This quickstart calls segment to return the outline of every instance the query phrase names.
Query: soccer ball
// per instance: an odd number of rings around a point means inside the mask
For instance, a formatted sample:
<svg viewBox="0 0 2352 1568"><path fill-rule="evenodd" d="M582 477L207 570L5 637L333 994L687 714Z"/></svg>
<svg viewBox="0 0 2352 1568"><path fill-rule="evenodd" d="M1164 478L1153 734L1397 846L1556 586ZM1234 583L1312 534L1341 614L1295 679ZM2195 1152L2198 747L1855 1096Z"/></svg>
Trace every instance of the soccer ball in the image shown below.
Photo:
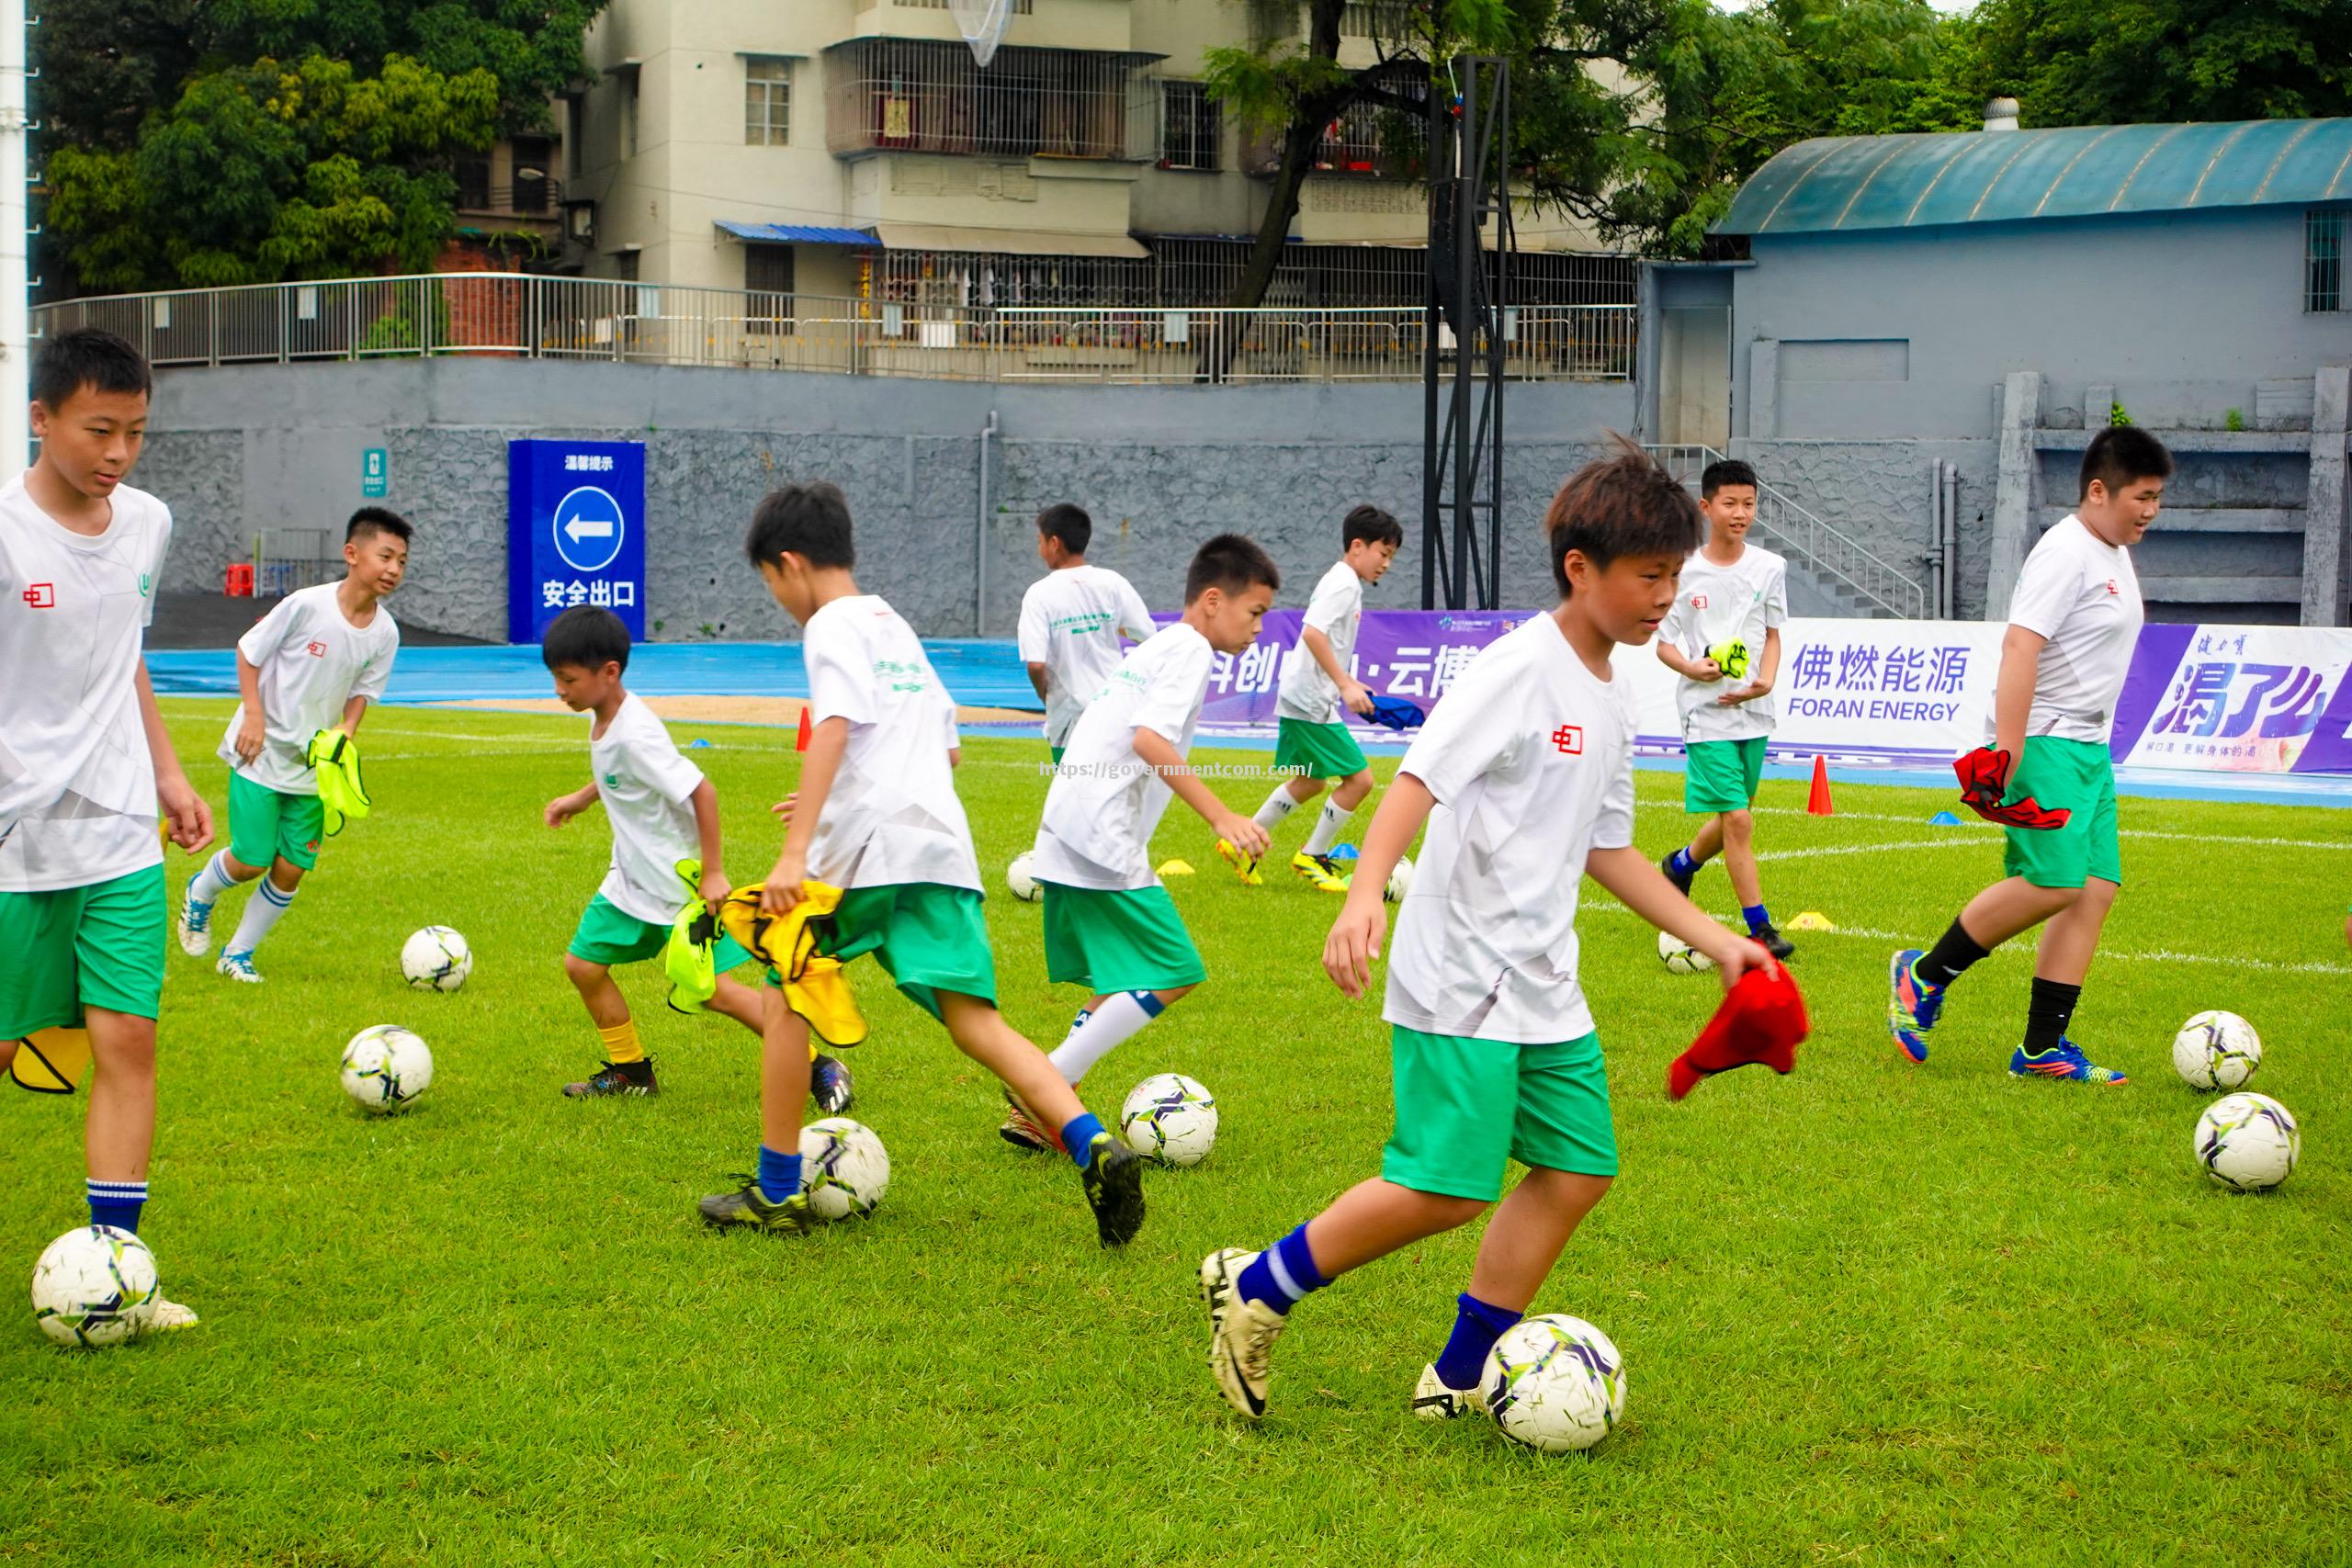
<svg viewBox="0 0 2352 1568"><path fill-rule="evenodd" d="M1400 856L1385 886L1385 898L1390 903L1401 903L1408 895L1416 872L1413 862L1408 858Z"/></svg>
<svg viewBox="0 0 2352 1568"><path fill-rule="evenodd" d="M46 1337L59 1345L98 1348L120 1344L143 1327L145 1314L159 1292L156 1264L147 1247L132 1233L113 1226L89 1225L64 1234L45 1248L37 1262L29 1294L36 1324Z"/></svg>
<svg viewBox="0 0 2352 1568"><path fill-rule="evenodd" d="M450 927L433 925L422 928L408 938L401 951L401 969L411 987L422 990L455 991L466 982L472 966L472 954L464 936Z"/></svg>
<svg viewBox="0 0 2352 1568"><path fill-rule="evenodd" d="M401 1111L424 1093L433 1079L433 1059L425 1041L412 1032L398 1025L378 1025L363 1030L347 1043L341 1059L341 1080L345 1092L369 1112L381 1114Z"/></svg>
<svg viewBox="0 0 2352 1568"><path fill-rule="evenodd" d="M1622 1417L1626 1399L1626 1381L1622 1358L1611 1340L1593 1325L1574 1316L1553 1314L1522 1319L1498 1340L1487 1360L1480 1393L1487 1408L1508 1438L1548 1454L1589 1450L1605 1437Z"/></svg>
<svg viewBox="0 0 2352 1568"><path fill-rule="evenodd" d="M1713 969L1715 965L1713 959L1690 947L1679 938L1662 930L1658 932L1657 945L1659 957L1669 971L1678 974L1695 974Z"/></svg>
<svg viewBox="0 0 2352 1568"><path fill-rule="evenodd" d="M1042 897L1042 889L1031 874L1032 853L1024 852L1013 859L1007 868L1006 878L1009 888L1018 900L1034 903Z"/></svg>
<svg viewBox="0 0 2352 1568"><path fill-rule="evenodd" d="M2207 1107L2199 1120L2194 1137L2194 1154L2215 1182L2243 1193L2277 1188L2292 1173L2300 1158L2300 1132L2293 1117L2281 1103L2259 1093L2241 1092L2227 1095Z"/></svg>
<svg viewBox="0 0 2352 1568"><path fill-rule="evenodd" d="M2227 1011L2206 1010L2190 1017L2177 1034L2172 1048L2173 1062L2180 1077L2194 1089L2234 1090L2242 1087L2253 1077L2261 1061L2261 1043L2254 1029L2243 1017Z"/></svg>
<svg viewBox="0 0 2352 1568"><path fill-rule="evenodd" d="M1187 1076L1170 1073L1148 1077L1134 1089L1125 1101L1120 1117L1120 1134L1133 1151L1170 1166L1187 1167L1198 1164L1209 1155L1216 1142L1219 1115L1215 1099L1204 1086Z"/></svg>
<svg viewBox="0 0 2352 1568"><path fill-rule="evenodd" d="M804 1124L800 1135L804 1190L813 1215L828 1221L869 1214L887 1193L890 1167L887 1150L875 1132L849 1118L829 1118Z"/></svg>

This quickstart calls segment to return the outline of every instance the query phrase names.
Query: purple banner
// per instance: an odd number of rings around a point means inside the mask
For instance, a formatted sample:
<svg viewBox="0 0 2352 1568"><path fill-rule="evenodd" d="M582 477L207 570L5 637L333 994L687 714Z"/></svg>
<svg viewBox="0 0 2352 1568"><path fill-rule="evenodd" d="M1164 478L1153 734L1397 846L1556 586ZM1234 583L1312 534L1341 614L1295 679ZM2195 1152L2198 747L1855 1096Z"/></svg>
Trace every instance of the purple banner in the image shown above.
<svg viewBox="0 0 2352 1568"><path fill-rule="evenodd" d="M2117 760L2139 766L2229 773L2352 773L2352 747L2346 736L2352 712L2352 631L2337 628L2199 625L2148 626L2140 638L2119 711L2113 748Z"/></svg>
<svg viewBox="0 0 2352 1568"><path fill-rule="evenodd" d="M1530 618L1533 612L1476 612L1367 611L1362 615L1352 672L1374 692L1411 701L1427 710L1484 647ZM1273 728L1281 672L1290 659L1308 657L1296 648L1304 611L1280 608L1265 615L1258 642L1239 654L1216 657L1201 722L1211 728ZM1350 711L1347 721L1377 736L1394 736ZM1179 617L1165 612L1154 617L1163 626Z"/></svg>

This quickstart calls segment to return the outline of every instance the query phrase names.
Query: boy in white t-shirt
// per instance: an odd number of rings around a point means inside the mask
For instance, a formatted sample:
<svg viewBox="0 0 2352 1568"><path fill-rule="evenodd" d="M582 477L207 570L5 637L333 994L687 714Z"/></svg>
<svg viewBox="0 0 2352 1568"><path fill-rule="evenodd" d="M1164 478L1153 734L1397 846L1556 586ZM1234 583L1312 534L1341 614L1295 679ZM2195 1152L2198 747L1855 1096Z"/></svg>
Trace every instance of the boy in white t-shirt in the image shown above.
<svg viewBox="0 0 2352 1568"><path fill-rule="evenodd" d="M1125 1245L1144 1221L1140 1157L1108 1132L1040 1051L999 1014L977 862L967 818L952 780L958 747L954 706L912 629L886 602L857 588L851 513L839 488L819 482L788 486L766 496L755 510L745 547L775 601L803 627L812 728L796 793L778 808L787 823L781 851L763 886L762 909L773 917L790 913L813 880L842 891L819 939L819 951L844 963L871 952L902 993L942 1022L955 1043L1053 1127L1075 1163L1103 1247ZM769 1000L762 1078L762 1133L753 1176L739 1190L704 1197L698 1211L709 1224L805 1233L811 1219L800 1179L800 1103L806 1092L808 1022L779 996Z"/></svg>
<svg viewBox="0 0 2352 1568"><path fill-rule="evenodd" d="M1139 644L1152 637L1157 629L1143 599L1122 574L1086 560L1093 525L1087 512L1065 502L1046 507L1037 516L1038 555L1049 572L1025 591L1017 628L1017 647L1030 681L1046 706L1044 731L1054 763L1060 763L1079 716L1117 668L1123 654L1122 638Z"/></svg>
<svg viewBox="0 0 2352 1568"><path fill-rule="evenodd" d="M2009 1059L2011 1075L2110 1086L2128 1082L2125 1073L2092 1064L2066 1034L2108 914L2120 892L2121 869L2110 741L2114 715L2145 614L2131 555L2159 511L2173 459L2159 439L2134 426L2111 426L2095 434L2084 452L2077 512L2047 531L2030 554L2011 598L1991 719L1992 743L1961 761L1964 799L1981 813L2013 810L2029 798L2045 811L2069 813L2064 826L2006 826L2005 878L1974 897L1931 950L1904 949L1891 960L1890 1032L1910 1061L1923 1063L1950 985L1993 948L2035 926L2042 926L2022 1042Z"/></svg>
<svg viewBox="0 0 2352 1568"><path fill-rule="evenodd" d="M1781 657L1780 627L1786 619L1786 562L1774 553L1746 541L1757 510L1758 486L1754 469L1740 460L1710 463L1702 474L1702 510L1710 529L1707 540L1685 563L1676 602L1657 640L1657 658L1679 675L1677 701L1686 743L1685 812L1708 818L1690 842L1668 857L1661 869L1687 895L1700 866L1721 852L1751 936L1779 958L1790 957L1793 948L1774 928L1761 893L1750 809L1759 784L1773 714L1770 699Z"/></svg>
<svg viewBox="0 0 2352 1568"><path fill-rule="evenodd" d="M1343 710L1369 716L1374 707L1372 694L1351 672L1365 586L1379 581L1392 564L1404 538L1401 526L1389 513L1365 503L1353 508L1342 521L1343 555L1317 582L1304 615L1298 643L1284 662L1278 690L1276 773L1285 775L1252 818L1269 835L1295 809L1312 800L1330 783L1336 784L1302 849L1291 860L1292 870L1321 892L1345 893L1349 886L1349 869L1330 854L1353 811L1374 787L1366 759L1344 721ZM1230 840L1220 840L1218 850L1246 885L1261 885L1257 853L1243 853Z"/></svg>
<svg viewBox="0 0 2352 1568"><path fill-rule="evenodd" d="M715 908L730 888L722 863L718 806L714 785L676 747L658 716L622 684L631 649L627 626L609 609L585 605L570 608L550 621L543 637L542 655L559 697L575 712L592 712L590 783L547 804L542 819L557 829L601 800L613 835L612 862L604 881L581 916L563 965L598 1032L606 1058L588 1079L564 1085L562 1094L574 1099L652 1096L660 1092L653 1061L645 1053L625 998L609 974L614 965L661 959L688 899L679 862L695 860L702 868L696 893ZM723 932L715 943L716 990L708 1008L763 1035L765 1002L758 991L727 976L750 956ZM812 1059L812 1097L828 1116L846 1110L854 1094L848 1070L831 1057Z"/></svg>
<svg viewBox="0 0 2352 1568"><path fill-rule="evenodd" d="M397 589L404 574L413 529L396 513L372 505L356 511L346 525L345 579L289 593L237 641L236 662L242 701L231 718L217 753L230 767L228 810L230 842L187 885L176 931L183 952L198 958L209 951L214 906L224 891L266 874L215 964L218 973L245 983L260 983L254 953L289 907L305 874L314 866L327 831L315 771L307 759L313 736L331 728L355 739L368 704L381 699L399 649L399 629L382 601Z"/></svg>
<svg viewBox="0 0 2352 1568"><path fill-rule="evenodd" d="M1530 1169L1493 1215L1444 1352L1422 1372L1411 1408L1432 1421L1470 1413L1487 1353L1528 1308L1570 1235L1607 1190L1618 1168L1603 1059L1577 976L1579 873L1716 962L1726 987L1770 956L1704 915L1633 846L1634 702L1611 651L1646 641L1670 610L1682 561L1702 534L1693 500L1663 468L1630 446L1571 477L1552 502L1544 526L1560 604L1484 649L1436 705L1370 825L1355 880L1325 946L1324 967L1350 998L1364 994L1385 930L1382 887L1425 820L1430 831L1394 933L1384 1015L1392 1027L1396 1123L1378 1177L1362 1183L1261 1254L1227 1248L1204 1259L1199 1278L1212 1323L1211 1367L1228 1403L1250 1419L1265 1413L1270 1349L1295 1303L1343 1274L1425 1237L1471 1223L1499 1197L1512 1158Z"/></svg>
<svg viewBox="0 0 2352 1568"><path fill-rule="evenodd" d="M153 380L140 354L116 334L85 327L46 338L30 369L31 432L42 444L33 467L0 489L0 1066L24 1082L71 1094L85 1065L96 1062L85 1129L89 1221L136 1233L145 1200L156 1112L156 1032L170 913L158 823L190 855L211 842L213 816L185 778L156 703L141 653L173 524L161 501L125 483L142 446ZM197 1315L180 1304L156 1300L138 1325L145 1330L187 1327Z"/></svg>
<svg viewBox="0 0 2352 1568"><path fill-rule="evenodd" d="M1069 752L1050 788L1032 859L1032 874L1043 889L1044 940L1050 981L1086 985L1091 996L1049 1060L1074 1090L1093 1065L1206 978L1205 967L1151 861L1150 841L1170 799L1180 797L1222 839L1263 852L1263 829L1230 809L1189 770L1186 761L1216 654L1237 654L1252 644L1280 581L1273 561L1252 539L1227 533L1202 545L1188 569L1183 617L1128 653L1069 734ZM999 1134L1014 1145L1041 1151L1057 1146L1055 1134L1015 1100Z"/></svg>

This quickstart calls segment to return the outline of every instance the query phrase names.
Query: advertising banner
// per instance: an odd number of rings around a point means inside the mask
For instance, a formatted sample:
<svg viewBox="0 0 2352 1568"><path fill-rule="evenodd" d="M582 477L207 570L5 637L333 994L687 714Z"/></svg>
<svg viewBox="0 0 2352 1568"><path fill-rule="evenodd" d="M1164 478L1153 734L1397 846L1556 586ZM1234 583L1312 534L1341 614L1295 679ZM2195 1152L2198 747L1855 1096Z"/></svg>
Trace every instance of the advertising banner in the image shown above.
<svg viewBox="0 0 2352 1568"><path fill-rule="evenodd" d="M548 623L568 607L587 604L610 608L623 619L634 642L645 637L644 446L638 443L514 439L509 444L509 639L516 643L538 643Z"/></svg>
<svg viewBox="0 0 2352 1568"><path fill-rule="evenodd" d="M2139 643L2119 712L2113 745L2117 759L2135 765L2228 773L2351 772L2352 688L2346 679L2352 663L2352 629L2174 625L2147 626Z"/></svg>

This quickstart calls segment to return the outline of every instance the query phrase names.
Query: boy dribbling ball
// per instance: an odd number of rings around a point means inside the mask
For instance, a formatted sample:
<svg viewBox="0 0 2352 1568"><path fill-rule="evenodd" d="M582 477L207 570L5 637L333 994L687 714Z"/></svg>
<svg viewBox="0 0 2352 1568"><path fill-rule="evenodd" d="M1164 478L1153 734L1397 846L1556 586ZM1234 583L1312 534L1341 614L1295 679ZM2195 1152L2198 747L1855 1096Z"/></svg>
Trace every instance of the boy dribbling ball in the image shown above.
<svg viewBox="0 0 2352 1568"><path fill-rule="evenodd" d="M1325 946L1324 968L1350 998L1365 992L1386 924L1381 892L1394 865L1427 821L1419 869L1399 909L1383 1014L1391 1026L1396 1122L1376 1176L1262 1252L1221 1249L1202 1261L1199 1284L1211 1316L1211 1366L1226 1400L1253 1420L1267 1409L1271 1349L1296 1303L1352 1269L1495 1209L1449 1338L1413 1392L1414 1414L1436 1421L1471 1413L1487 1353L1531 1304L1565 1245L1619 1168L1602 1054L1577 977L1579 874L1589 876L1635 913L1714 959L1726 987L1771 957L1704 915L1633 846L1634 701L1611 651L1647 641L1672 607L1678 573L1702 530L1689 492L1630 446L1571 477L1553 500L1544 525L1560 603L1484 649L1430 714L1369 827L1356 877ZM1529 1169L1506 1199L1503 1181L1513 1159Z"/></svg>

